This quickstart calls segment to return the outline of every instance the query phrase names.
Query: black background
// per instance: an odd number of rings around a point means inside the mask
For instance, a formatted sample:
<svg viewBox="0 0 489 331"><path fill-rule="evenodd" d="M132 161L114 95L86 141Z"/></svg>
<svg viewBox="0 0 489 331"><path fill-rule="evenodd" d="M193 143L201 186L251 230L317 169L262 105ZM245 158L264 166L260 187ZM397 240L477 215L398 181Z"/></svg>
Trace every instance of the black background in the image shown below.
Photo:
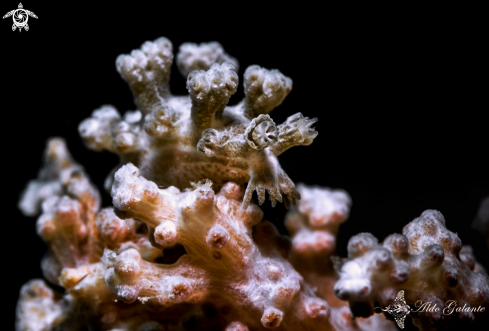
<svg viewBox="0 0 489 331"><path fill-rule="evenodd" d="M232 6L192 5L188 3L136 2L130 6L64 2L58 5L30 1L23 2L24 8L33 11L39 18L29 18L30 31L11 32L11 17L0 21L2 81L3 206L8 212L3 218L2 263L4 285L8 290L6 317L3 321L10 329L20 286L31 278L41 277L39 262L47 247L35 234L35 218L23 217L16 207L19 195L28 180L36 177L47 137L64 136L75 159L84 166L94 182L101 188L105 176L118 161L113 154L88 151L77 134L77 125L101 105L112 104L121 112L135 109L129 88L115 70L115 57L139 47L144 41L166 36L173 42L175 53L182 42L219 41L228 53L236 57L240 64L239 75L241 82L244 70L251 64L278 69L293 80L293 91L271 115L276 123L281 123L290 115L300 111L306 116L319 118L316 128L319 134L311 146L293 148L279 157L281 164L293 181L345 189L352 196L353 204L350 219L341 226L338 242L338 253L345 256L348 239L356 233L370 232L381 240L390 233L401 232L403 226L427 209L437 209L445 216L448 229L459 234L463 243L474 246L477 259L489 269L489 256L483 238L471 228L480 200L489 194L487 119L487 53L482 53L487 39L474 9L446 8L377 8L348 5L343 7L296 5L288 7L283 3L273 11L241 3ZM286 211L282 203L272 210L268 201L264 207L266 217L285 233L282 222ZM173 94L186 94L185 80L173 65L171 87ZM17 7L17 2L3 1L0 7L1 15ZM229 104L235 104L244 96L241 85ZM110 205L110 197L104 195L104 206Z"/></svg>

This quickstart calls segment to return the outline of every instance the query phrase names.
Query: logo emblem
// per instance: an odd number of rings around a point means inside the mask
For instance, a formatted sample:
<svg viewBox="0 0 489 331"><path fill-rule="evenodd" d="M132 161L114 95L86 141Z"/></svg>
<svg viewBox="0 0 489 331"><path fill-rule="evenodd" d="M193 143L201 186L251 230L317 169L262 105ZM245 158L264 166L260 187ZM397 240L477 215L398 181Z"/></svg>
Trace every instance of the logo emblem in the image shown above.
<svg viewBox="0 0 489 331"><path fill-rule="evenodd" d="M394 302L390 305L384 309L380 309L383 311L389 312L393 316L396 321L399 328L403 329L404 327L404 322L405 318L411 311L411 310L410 306L406 304L404 297L404 292L402 289L398 294Z"/></svg>
<svg viewBox="0 0 489 331"><path fill-rule="evenodd" d="M29 27L27 23L28 19L29 16L33 17L37 19L38 17L32 12L28 10L23 9L23 5L19 2L18 8L11 11L4 15L3 18L4 19L8 17L12 16L14 24L12 26L12 31L15 31L17 27L18 28L20 33L23 27L27 32L29 29Z"/></svg>

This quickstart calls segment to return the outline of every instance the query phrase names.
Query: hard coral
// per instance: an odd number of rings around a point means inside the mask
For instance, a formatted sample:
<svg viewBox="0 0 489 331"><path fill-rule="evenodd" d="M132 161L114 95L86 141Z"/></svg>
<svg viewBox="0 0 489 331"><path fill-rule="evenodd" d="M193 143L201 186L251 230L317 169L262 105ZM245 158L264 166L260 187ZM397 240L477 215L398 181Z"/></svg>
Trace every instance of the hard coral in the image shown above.
<svg viewBox="0 0 489 331"><path fill-rule="evenodd" d="M326 277L335 278L327 258L334 250L334 243L327 250L318 249L305 253L303 241L306 235L294 236L293 243L286 237L279 235L273 224L262 220L263 211L253 202L244 209L241 202L245 192L244 186L227 181L216 195L209 180L191 184L191 188L181 191L173 186L163 189L143 177L133 164L124 165L116 172L112 192L114 207L102 209L92 202L98 195L81 168L72 160L63 141L54 139L48 143L48 151L56 145L59 153L45 159L45 169L55 168L65 158L71 160L70 166L78 170L75 177L80 186L77 196L69 188L72 182L58 183L61 188L58 194L45 199L42 205L44 213L38 218L38 232L50 247L50 257L43 262L43 270L49 282L63 287L67 292L63 295L55 292L41 280L31 281L22 288L17 310L17 330L82 330L89 328L108 330L252 330L277 328L281 330L361 330L392 329L392 323L378 318L353 320L345 302L334 301L332 308L326 300L332 299L314 287L319 283L307 273L309 267L301 268L294 256L304 254L329 270ZM302 220L304 227L309 220L318 231L331 231L331 243L339 224L347 218L350 200L345 193L316 188L311 191L299 186L305 200L289 214L288 227L299 228L290 219ZM287 260L288 256L304 275L299 274ZM176 247L184 247L175 258L171 256Z"/></svg>
<svg viewBox="0 0 489 331"><path fill-rule="evenodd" d="M329 311L328 304L313 295L301 277L286 260L290 244L287 239L279 235L271 223L261 221L263 213L255 204L251 204L245 209L240 208L244 190L241 186L231 182L226 183L216 195L212 189L210 181L194 184L193 188L182 192L176 188L158 189L156 184L145 179L134 165L128 164L117 171L112 191L114 206L121 217L141 220L148 226L150 235L154 240L154 246L164 249L180 244L184 246L186 253L173 265L154 264L143 260L136 249L128 249L116 254L106 250L107 262L106 280L110 289L124 302L131 303L137 300L150 306L169 307L179 303L203 304L207 302L230 322L237 321L255 329L262 325L267 328L274 328L283 325L283 329L314 329L321 319L326 328Z"/></svg>
<svg viewBox="0 0 489 331"><path fill-rule="evenodd" d="M265 198L265 191L268 191L273 205L284 200L287 205L299 198L293 183L278 163L277 156L292 146L311 144L317 133L311 126L317 120L307 118L298 113L288 118L286 122L277 126L268 114L281 103L292 88L292 81L277 70L268 70L255 65L248 68L244 74L245 99L234 106L227 106L229 99L236 91L238 84L237 61L225 53L218 43L182 45L177 56L178 69L187 79L188 96L175 96L170 93L169 86L170 68L173 60L172 45L168 39L160 38L152 42L145 42L139 50L133 50L130 55L120 55L116 62L118 71L131 88L138 110L126 114L123 119L112 106L105 106L93 112L92 117L80 123L79 130L88 147L97 150L106 149L120 155L122 165L130 162L139 168L142 176L162 187L174 186L183 189L190 187L190 183L208 179L212 181L214 191L218 191L226 182L231 181L240 184L249 183L242 202L245 208L251 200L253 191L257 191L261 205ZM113 174L111 173L106 183L106 189L110 190Z"/></svg>
<svg viewBox="0 0 489 331"><path fill-rule="evenodd" d="M351 238L346 261L334 256L339 225L349 216L351 200L345 191L294 184L278 163L277 156L292 146L311 144L317 133L311 126L317 121L297 113L278 126L268 114L283 101L292 88L292 81L278 71L251 66L244 73L245 99L233 106L226 105L238 86L237 60L226 54L219 43L181 45L176 64L187 80L188 96L175 96L170 93L169 78L173 56L172 45L168 39L160 38L116 59L117 69L132 90L138 110L127 112L122 116L111 106L103 106L80 124L79 131L87 146L97 151L105 149L120 155L120 163L107 178L105 186L112 196L113 207L100 209L100 195L82 168L71 157L62 138L48 141L43 167L37 179L29 183L18 206L28 216L42 212L37 222L38 233L50 248L41 265L48 284L64 288L65 294L58 293L42 280L32 280L22 287L17 307L16 329L20 331L55 330L156 330L394 330L394 324L379 313L371 317L376 302L384 306L391 304L400 288L406 290L406 299L440 300L455 299L473 306L486 304L489 293L487 277L468 247L463 248L457 236L446 229L442 215L430 210L404 228L404 235L390 235L381 246L371 234L361 234ZM293 240L280 234L272 223L262 219L264 213L251 199L256 189L260 205L268 192L273 205L282 200L290 209L285 222ZM417 324L424 330L436 325L446 326L448 318L430 314L414 316ZM472 319L473 315L464 312L459 318Z"/></svg>
<svg viewBox="0 0 489 331"><path fill-rule="evenodd" d="M445 329L450 326L461 325L474 321L476 313L469 311L457 311L446 315L442 310L448 301L453 300L460 306L487 307L489 303L489 278L483 269L475 261L470 247L463 247L458 235L446 229L444 216L436 210L428 210L403 228L403 234L393 234L387 237L381 245L371 233L361 233L351 238L348 244L348 259L335 261L340 278L333 288L340 299L349 301L353 315L367 317L373 314L375 306L387 307L393 303L400 290L404 291L406 304L421 308L423 301L439 308L436 310L421 310L412 314L413 322L421 330ZM477 316L477 323L484 323L484 313Z"/></svg>
<svg viewBox="0 0 489 331"><path fill-rule="evenodd" d="M344 191L318 187L309 187L299 183L298 188L301 198L296 207L292 206L285 219L285 224L292 238L292 245L289 259L296 270L303 276L305 281L311 286L316 296L328 302L331 308L331 322L335 330L395 330L394 325L380 315L375 315L369 318L353 318L347 302L338 299L333 290L335 284L339 277L333 266L336 250L336 237L340 226L349 216L351 201L350 196Z"/></svg>
<svg viewBox="0 0 489 331"><path fill-rule="evenodd" d="M141 330L191 327L192 321L198 321L199 328L242 330L250 328L317 329L318 320L321 329L330 329L328 303L317 298L286 259L290 245L288 239L280 235L271 223L261 222L262 212L251 200L253 191L257 190L260 204L268 190L273 204L279 201L294 203L299 197L292 182L278 164L277 155L295 145L309 145L317 134L311 126L315 121L296 114L277 127L268 114L281 103L292 87L292 81L278 71L252 66L245 72L245 100L233 107L227 107L228 100L237 88L236 60L224 52L219 44L181 45L177 66L187 78L188 97L171 96L168 84L173 55L171 43L165 38L143 44L142 49L117 58L117 69L132 89L138 110L126 113L123 118L112 106L103 106L80 124L79 131L88 146L95 150L107 149L120 155L122 167L106 181L106 189L111 187L116 215L111 208L100 210L98 192L90 183L82 168L73 161L61 139L49 141L44 167L36 181L31 181L19 205L26 215L34 215L42 203L43 212L38 221L38 232L51 248L42 267L47 281L65 288L66 295L56 294L39 279L25 285L18 303L17 326L19 330L52 329L80 330L86 328ZM220 314L220 319L208 318ZM242 185L249 181L246 191Z"/></svg>
<svg viewBox="0 0 489 331"><path fill-rule="evenodd" d="M54 292L41 280L33 280L23 286L17 308L16 329L21 330L53 330L57 328L64 330L82 330L87 327L87 322L96 319L95 325L105 329L119 325L143 324L148 317L136 307L126 309L115 302L116 296L110 292L104 280L105 268L101 260L105 248L123 249L136 247L146 259L153 261L162 255L161 251L152 247L146 236L137 233L137 222L129 220L127 224L114 215L111 207L100 211L99 193L91 183L81 167L71 157L63 140L53 138L48 144L42 169L38 180L30 182L23 196L21 205L29 212L42 200L42 213L37 222L37 232L50 248L41 264L44 276L51 283L62 287L67 291L64 296ZM48 198L42 195L43 187L58 187Z"/></svg>

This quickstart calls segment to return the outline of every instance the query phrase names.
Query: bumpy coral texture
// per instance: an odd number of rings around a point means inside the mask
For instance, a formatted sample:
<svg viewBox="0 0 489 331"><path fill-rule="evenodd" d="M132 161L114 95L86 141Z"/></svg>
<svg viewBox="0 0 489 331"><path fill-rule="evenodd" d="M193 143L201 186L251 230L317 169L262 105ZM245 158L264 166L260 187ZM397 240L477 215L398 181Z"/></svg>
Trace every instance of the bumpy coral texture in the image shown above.
<svg viewBox="0 0 489 331"><path fill-rule="evenodd" d="M375 301L385 306L393 302L397 290L405 288L407 300L453 298L474 305L487 303L487 278L467 247L463 249L457 236L445 229L442 215L430 210L406 227L403 235L391 235L381 247L372 235L361 234L350 239L348 260L335 257L336 237L340 226L349 216L351 200L345 191L294 184L279 165L277 156L292 146L311 144L317 133L311 126L316 120L296 114L277 126L268 115L291 91L292 81L278 71L251 66L244 73L245 99L233 107L226 104L238 85L237 60L226 54L219 43L181 45L176 65L187 78L188 96L172 96L168 84L173 55L171 43L164 37L118 58L117 69L132 90L138 110L126 112L123 117L111 106L103 106L80 124L79 131L87 146L98 151L106 149L120 155L120 164L108 175L105 186L112 196L113 207L100 209L100 194L81 166L74 161L61 138L49 140L38 178L29 183L18 206L27 215L41 214L37 221L37 232L50 248L41 263L45 280L32 280L22 287L17 305L16 330L21 331L97 330L128 331L209 330L245 331L250 330L394 330L396 325L381 314L372 315ZM255 189L261 205L268 193L273 205L280 200L290 207L285 221L292 238L280 235L273 224L263 219L263 212L251 199ZM415 320L422 330L445 321L437 315L426 315ZM52 289L50 284L65 288L64 295Z"/></svg>
<svg viewBox="0 0 489 331"><path fill-rule="evenodd" d="M350 200L346 192L300 186L304 199L288 216L287 227L296 229L292 242L287 237L279 235L273 224L262 220L263 212L254 202L243 208L244 186L228 181L216 195L209 180L193 183L191 188L181 191L173 186L163 189L143 177L134 165L128 163L116 172L112 192L114 208L100 209L97 192L81 167L71 158L62 139L53 139L48 142L43 172L51 172L50 182L56 182L60 189L42 202L42 213L37 222L38 233L51 249L42 264L45 277L51 283L63 287L67 292L63 295L55 292L43 280L34 280L23 286L17 308L17 330L84 330L88 328L107 330L249 330L269 329L288 330L392 330L391 322L378 318L352 320L345 301L333 300L332 306L326 301L333 299L326 289L317 290L323 279L336 278L327 259L334 250L335 234L338 226L348 215ZM25 192L22 205L28 209L37 204L42 197L33 198L31 183ZM309 262L301 269L297 257L309 256ZM302 271L302 275L293 268L287 257ZM60 176L60 164L64 165L65 176ZM314 260L327 268L313 266ZM320 278L310 277L317 270ZM46 184L38 179L36 185ZM325 287L333 287L331 281Z"/></svg>
<svg viewBox="0 0 489 331"><path fill-rule="evenodd" d="M285 219L285 224L292 238L292 243L289 261L311 287L316 295L330 304L332 318L330 320L335 330L396 330L395 326L381 315L375 315L368 318L358 318L354 319L346 301L340 300L335 294L333 288L339 277L332 264L336 253L336 238L340 225L348 218L351 204L351 197L344 191L318 187L310 187L299 183L297 188L302 198L296 206L292 206Z"/></svg>
<svg viewBox="0 0 489 331"><path fill-rule="evenodd" d="M261 222L262 212L255 204L251 204L245 209L240 208L244 192L243 187L231 182L226 183L216 195L212 189L210 181L194 184L194 188L182 192L176 188L158 189L156 184L145 179L136 167L131 164L123 166L116 174L112 192L114 206L121 217L141 220L147 225L157 247L166 248L179 244L184 246L187 253L172 265L154 264L144 261L136 250L129 249L117 254L107 251L108 267L105 277L109 288L124 302L131 303L138 300L149 306L166 307L182 302L202 304L212 298L212 306L231 322L237 320L247 326L274 328L283 324L285 329L313 329L316 324L327 324L329 309L327 303L315 297L304 283L302 278L285 259L290 245L287 239L279 235L273 225L267 222Z"/></svg>
<svg viewBox="0 0 489 331"><path fill-rule="evenodd" d="M278 127L268 115L290 92L292 81L278 71L252 66L245 71L245 100L233 107L225 106L237 87L236 60L225 53L218 43L182 45L176 60L180 71L188 77L187 86L191 95L184 97L171 96L168 81L173 46L165 37L142 45L142 49L117 58L117 68L132 89L138 109L121 117L112 106L103 106L80 125L80 132L87 145L96 150L108 149L119 154L124 165L107 177L106 188L111 188L114 208L100 209L99 193L89 180L82 167L72 159L62 138L48 141L43 167L37 179L30 182L18 206L27 215L34 215L42 208L37 224L38 233L50 248L41 266L46 280L67 290L64 295L55 292L41 280L34 280L23 286L17 308L17 330L83 330L90 327L108 330L250 330L266 329L293 330L369 330L390 322L374 320L352 321L348 309L331 309L327 295L308 284L287 259L293 246L292 262L307 249L307 231L302 229L292 245L289 238L279 235L273 224L262 220L263 212L251 201L253 190L257 191L260 204L268 191L273 204L280 200L293 205L300 196L292 182L278 164L276 156L294 145L309 145L317 134L311 126L315 121L296 113ZM315 227L328 228L325 251L321 246L308 254L312 262L329 265L328 254L333 250L337 226L348 214L349 197L343 192L328 194L316 188L323 200L308 207L311 196L307 194L301 212L306 213L316 207ZM315 231L313 236L317 247L325 235Z"/></svg>
<svg viewBox="0 0 489 331"><path fill-rule="evenodd" d="M292 207L286 215L285 224L292 238L292 248L289 259L293 265L305 278L309 283L315 287L318 295L326 299L331 305L334 301L336 306L343 305L334 294L332 288L337 278L331 259L336 252L336 238L339 227L348 217L351 203L351 199L345 191L314 187L310 187L300 184L298 188L301 198L297 205Z"/></svg>
<svg viewBox="0 0 489 331"><path fill-rule="evenodd" d="M427 311L410 314L414 324L421 330L432 330L445 329L451 326L460 327L474 321L480 325L486 321L486 313L465 311L443 314L443 310L448 300L455 300L458 306L483 307L489 308L489 279L483 268L474 260L471 247L463 246L458 236L446 229L444 216L436 210L427 210L403 228L403 234L393 234L387 237L381 245L371 233L361 233L351 238L348 244L348 259L334 261L341 277L333 288L339 299L348 300L354 316L371 316L376 306L385 307L391 305L400 290L404 290L406 303L417 309L416 302L429 302L440 309L436 311Z"/></svg>
<svg viewBox="0 0 489 331"><path fill-rule="evenodd" d="M38 180L31 181L23 195L20 205L26 213L36 208L42 201L42 213L37 222L37 232L48 245L49 249L41 264L44 276L52 284L61 286L67 291L64 296L52 290L41 280L32 280L22 287L17 308L16 330L86 330L87 326L92 324L104 330L139 330L159 330L158 328L144 329L146 323L153 320L146 309L140 305L127 306L118 302L116 295L110 292L105 281L106 266L102 255L105 249L121 250L135 248L147 261L155 261L162 257L162 251L153 247L148 240L141 223L133 220L123 221L114 214L112 208L100 209L99 192L90 182L82 167L75 163L69 153L63 140L53 139L48 142L45 154L43 167ZM170 313L158 321L177 324L183 314L178 312ZM48 198L40 194L47 188L58 187Z"/></svg>
<svg viewBox="0 0 489 331"><path fill-rule="evenodd" d="M108 177L105 187L110 190L114 172L122 165L130 162L139 168L142 176L162 187L174 186L180 189L189 188L192 182L210 179L216 192L229 180L238 184L249 183L243 199L244 208L251 200L255 189L262 204L267 190L273 205L277 202L294 203L299 196L293 183L278 163L277 156L293 146L311 144L318 133L311 127L317 120L305 117L300 113L290 116L285 123L277 125L268 114L282 102L292 88L292 80L275 69L269 70L255 65L248 67L244 74L244 86L245 98L235 106L227 106L229 99L236 92L238 84L237 60L225 53L219 43L181 45L177 60L179 70L187 79L188 96L175 96L170 93L169 86L170 69L173 59L172 44L167 38L160 38L152 42L145 42L140 49L132 51L130 55L122 55L117 58L117 70L131 88L138 110L128 113L122 118L113 106L104 106L93 112L92 116L80 124L79 131L87 146L95 150L106 149L120 155L121 163Z"/></svg>

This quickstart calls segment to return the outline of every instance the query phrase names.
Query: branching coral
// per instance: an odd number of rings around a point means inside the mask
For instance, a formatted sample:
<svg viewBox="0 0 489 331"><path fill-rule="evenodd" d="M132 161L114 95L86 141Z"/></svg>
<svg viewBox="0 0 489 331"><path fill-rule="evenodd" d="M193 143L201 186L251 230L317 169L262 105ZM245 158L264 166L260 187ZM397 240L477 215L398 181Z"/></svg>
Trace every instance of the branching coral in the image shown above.
<svg viewBox="0 0 489 331"><path fill-rule="evenodd" d="M61 139L54 139L49 142L44 154L44 165L38 174L38 178L29 182L27 187L23 193L18 206L25 215L34 216L40 213L41 203L46 199L53 196L60 196L65 194L77 197L81 199L88 209L97 210L100 206L100 198L99 193L95 187L91 184L82 167L74 162L66 147L66 143Z"/></svg>
<svg viewBox="0 0 489 331"><path fill-rule="evenodd" d="M120 55L117 60L117 69L132 91L139 111L127 113L123 120L112 106L104 106L93 113L91 117L80 124L79 130L88 147L97 150L107 149L121 156L121 165L131 162L140 169L142 176L164 187L173 186L182 189L190 187L190 183L210 179L216 192L229 180L238 184L249 183L243 201L245 209L256 189L261 204L265 198L265 191L269 192L273 204L284 200L287 205L299 198L293 183L280 166L276 157L292 146L311 144L317 133L311 126L317 120L307 118L298 113L288 118L286 122L277 126L268 114L281 103L292 88L292 81L277 70L267 70L255 65L248 68L244 75L245 99L234 106L227 106L230 96L235 93L238 85L237 61L225 53L219 43L181 45L177 60L179 69L187 78L188 96L172 96L169 90L169 77L173 56L171 42L164 37L153 41L144 43L140 50L135 50L129 55ZM110 190L113 174L111 173L106 184L106 189Z"/></svg>
<svg viewBox="0 0 489 331"><path fill-rule="evenodd" d="M168 39L160 38L116 59L117 70L131 88L138 110L126 112L122 117L113 106L102 106L79 125L79 131L86 145L95 151L108 150L120 156L120 163L107 177L105 188L111 192L113 207L101 209L99 193L82 168L71 157L62 138L48 141L43 167L37 178L29 183L18 206L27 215L41 214L37 222L37 232L50 248L41 264L44 275L49 284L64 288L65 294L58 293L42 280L30 281L22 287L17 307L16 329L20 331L55 330L110 330L114 331L199 330L394 330L394 324L379 314L371 317L375 303L390 305L399 288L406 289L406 298L446 300L452 298L474 305L485 305L489 294L487 278L467 247L463 249L457 236L446 229L440 213L429 211L406 227L403 235L391 235L381 247L371 234L361 234L350 239L348 261L335 257L336 237L340 225L349 215L351 200L347 192L294 184L280 166L277 157L292 146L311 144L317 133L311 126L317 121L297 113L278 126L269 115L291 91L292 81L277 70L269 70L253 65L244 72L245 99L231 107L227 103L238 87L237 60L226 54L219 43L182 45L177 56L177 67L187 79L188 96L175 96L170 93L169 80L173 56L172 45ZM251 199L255 190L261 206L267 191L274 207L278 200L290 208L285 223L292 238L279 234L274 225L263 219L263 212ZM417 316L421 329L434 323L447 323L437 315Z"/></svg>
<svg viewBox="0 0 489 331"><path fill-rule="evenodd" d="M444 329L451 325L472 321L477 317L477 323L483 323L485 315L470 311L456 311L446 315L443 310L449 300L453 300L460 306L487 307L489 303L489 279L486 273L476 264L469 247L463 248L458 236L445 228L445 219L439 211L428 210L403 228L403 234L393 234L387 237L381 245L371 233L361 233L351 238L348 244L348 259L336 261L336 267L340 275L339 281L335 284L334 289L339 298L349 301L351 310L355 316L369 316L373 314L375 305L386 307L392 304L400 290L404 290L406 303L412 305L417 313L411 314L414 324L422 330ZM422 310L422 302L437 306L438 310Z"/></svg>
<svg viewBox="0 0 489 331"><path fill-rule="evenodd" d="M151 246L145 235L137 233L138 222L129 219L127 224L114 215L111 207L100 211L99 195L80 166L73 161L63 140L53 139L48 142L43 168L39 175L40 179L29 184L22 199L22 204L28 211L33 209L36 204L42 201L42 213L37 222L37 232L48 245L49 250L41 264L44 276L50 283L64 287L67 293L63 296L55 293L40 280L31 281L22 288L17 308L17 330L50 330L58 327L64 330L83 330L91 319L97 319L94 324L106 329L107 326L144 324L148 317L136 307L128 310L114 302L116 296L110 292L104 280L105 268L101 260L104 248L120 249L135 248L147 259L151 261L161 257L161 251ZM43 186L49 188L58 187L49 197L43 196ZM139 314L139 318L134 317Z"/></svg>
<svg viewBox="0 0 489 331"><path fill-rule="evenodd" d="M21 330L50 330L56 328L67 330L82 330L87 326L105 329L132 330L151 330L171 326L186 329L185 315L213 329L242 330L268 328L278 328L284 330L371 330L386 323L378 320L352 322L347 307L332 309L324 297L315 295L314 290L287 260L290 250L303 252L300 237L294 236L294 244L286 237L280 235L272 224L262 220L263 212L253 202L244 210L241 202L245 192L244 187L232 182L226 183L216 195L209 180L194 184L183 192L172 186L166 189L159 189L156 184L145 179L134 165L128 163L116 172L112 193L116 216L111 208L93 207L93 198L89 193L74 195L51 196L43 201L43 213L38 220L38 232L51 248L50 258L42 263L48 281L66 288L66 295L56 294L40 280L32 281L23 287L18 305L17 328ZM342 191L331 193L317 188L314 197L323 197L319 205L307 204L311 199L310 192L300 189L306 196L298 210L312 216L314 225L333 230L347 216L349 199ZM46 159L45 170L59 163L61 157L70 159L73 167L82 169L72 160L62 140L53 140L48 143L48 152L56 144L59 152ZM184 246L185 252L174 263L164 263L165 254L178 245ZM92 192L97 192L89 183L83 171L79 170L76 179ZM324 253L319 250L318 264L327 264ZM69 180L60 192L69 192ZM336 226L326 227L328 222L336 222ZM333 207L328 210L317 210L325 206ZM208 317L217 315L221 318L212 320ZM334 245L326 253L332 253Z"/></svg>
<svg viewBox="0 0 489 331"><path fill-rule="evenodd" d="M394 330L395 326L380 315L375 315L368 319L360 318L354 319L348 307L348 303L339 299L334 293L333 288L338 276L333 266L333 260L336 249L336 237L339 227L348 217L351 203L351 199L345 191L316 187L310 187L300 184L298 188L301 198L297 206L293 206L286 216L285 224L292 237L292 244L289 259L296 270L303 276L305 281L312 286L314 293L319 297L327 301L331 308L331 322L336 330Z"/></svg>
<svg viewBox="0 0 489 331"><path fill-rule="evenodd" d="M305 278L308 282L315 287L318 295L332 304L339 301L332 291L333 286L337 279L337 275L333 267L331 256L335 254L336 248L336 237L340 224L344 222L349 215L351 200L346 192L339 190L333 190L316 187L308 187L302 184L297 187L302 198L296 207L292 207L286 216L285 224L292 238L292 247L289 259L293 265Z"/></svg>
<svg viewBox="0 0 489 331"><path fill-rule="evenodd" d="M261 222L262 212L254 203L244 209L240 208L244 192L242 187L234 183L227 182L216 196L209 181L194 184L194 188L182 192L174 187L159 190L156 184L143 178L135 166L129 164L124 166L116 173L112 193L114 206L122 218L132 217L146 223L157 247L166 248L179 244L184 246L187 253L171 266L145 262L136 250L129 249L117 254L107 252L108 261L106 279L108 286L124 302L130 303L136 300L159 307L171 306L183 302L202 304L212 299L212 305L231 322L236 320L250 327L256 328L262 325L268 328L275 328L282 324L284 329L314 329L320 319L327 319L329 312L327 303L313 296L303 282L302 278L285 259L290 245L287 239L279 235L271 223Z"/></svg>

